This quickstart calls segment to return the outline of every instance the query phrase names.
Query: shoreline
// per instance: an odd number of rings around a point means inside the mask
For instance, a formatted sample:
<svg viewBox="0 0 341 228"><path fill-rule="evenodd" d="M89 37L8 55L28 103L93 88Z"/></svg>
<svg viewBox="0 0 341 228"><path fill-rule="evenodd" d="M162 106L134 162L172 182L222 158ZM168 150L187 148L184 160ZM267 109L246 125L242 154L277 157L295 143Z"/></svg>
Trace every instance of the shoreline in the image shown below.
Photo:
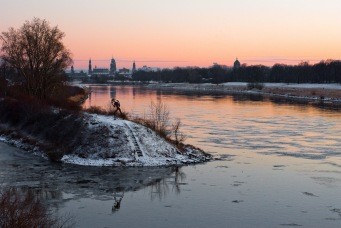
<svg viewBox="0 0 341 228"><path fill-rule="evenodd" d="M64 163L86 166L153 166L157 167L164 166L178 166L202 163L210 161L212 156L198 148L187 144L179 148L173 142L162 137L154 131L141 124L107 115L83 112L77 112L49 107L39 110L40 106L32 108L31 112L25 112L27 109L27 104L21 104L15 101L9 102L0 99L1 110L5 114L0 119L0 141L40 156L53 162ZM11 111L9 107L18 107L16 111L19 117L16 119L11 118ZM19 123L17 119L21 120Z"/></svg>
<svg viewBox="0 0 341 228"><path fill-rule="evenodd" d="M200 84L178 83L162 83L145 85L145 87L149 89L172 90L187 92L208 93L218 93L230 95L238 94L243 95L258 95L273 98L282 98L291 101L303 101L313 103L341 107L341 84L296 84L274 83L261 83L265 86L261 89L247 89L247 83L241 83L237 83L211 84Z"/></svg>

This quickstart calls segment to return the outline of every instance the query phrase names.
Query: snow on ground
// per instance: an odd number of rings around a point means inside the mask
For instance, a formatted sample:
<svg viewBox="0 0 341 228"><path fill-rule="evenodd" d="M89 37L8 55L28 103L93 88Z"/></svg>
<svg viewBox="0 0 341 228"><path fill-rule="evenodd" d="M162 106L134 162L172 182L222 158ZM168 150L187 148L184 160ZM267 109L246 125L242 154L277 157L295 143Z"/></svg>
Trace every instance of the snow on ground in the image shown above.
<svg viewBox="0 0 341 228"><path fill-rule="evenodd" d="M65 163L78 164L76 165L99 166L154 166L177 165L202 162L211 159L208 155L203 153L199 150L188 148L184 152L180 152L174 145L172 145L151 130L138 124L128 121L119 119L115 119L111 116L107 116L92 114L87 116L89 133L96 136L95 141L87 145L81 145L75 150L62 157L61 161ZM139 156L136 152L139 147L143 156ZM134 137L138 144L138 148L134 144Z"/></svg>
<svg viewBox="0 0 341 228"><path fill-rule="evenodd" d="M228 83L217 84L219 85L208 83L197 84L187 83L167 83L155 84L151 84L150 87L159 87L180 88L197 89L201 88L201 89L205 88L209 89L213 88L232 87L244 87L246 88L248 84L247 82L226 82ZM313 89L326 89L341 90L341 84L337 83L325 84L303 83L305 84L287 83L260 83L262 84L266 87L273 88L292 88Z"/></svg>
<svg viewBox="0 0 341 228"><path fill-rule="evenodd" d="M302 84L290 83L261 83L266 87L286 88L296 88L315 89L330 89L341 90L341 84L336 83L328 84L320 84L306 83ZM224 83L220 85L227 86L239 86L246 87L248 83L244 82L227 82L229 83Z"/></svg>
<svg viewBox="0 0 341 228"><path fill-rule="evenodd" d="M296 84L278 83L264 83L265 87L272 87L293 88L297 88L314 89L330 89L341 90L341 84L334 83L332 84L312 84L308 83L304 84Z"/></svg>
<svg viewBox="0 0 341 228"><path fill-rule="evenodd" d="M265 86L261 90L255 89L249 90L246 82L229 82L216 85L218 84L205 83L201 84L179 83L167 83L153 84L148 86L149 88L164 89L168 89L184 91L202 92L206 93L213 92L217 92L231 94L256 94L277 97L281 97L290 99L309 100L318 101L322 98L326 101L337 104L341 103L341 84L333 83L335 84L298 84L276 83L261 83Z"/></svg>
<svg viewBox="0 0 341 228"><path fill-rule="evenodd" d="M221 85L228 86L245 86L246 88L247 84L248 83L242 82L227 82L229 83L224 83Z"/></svg>

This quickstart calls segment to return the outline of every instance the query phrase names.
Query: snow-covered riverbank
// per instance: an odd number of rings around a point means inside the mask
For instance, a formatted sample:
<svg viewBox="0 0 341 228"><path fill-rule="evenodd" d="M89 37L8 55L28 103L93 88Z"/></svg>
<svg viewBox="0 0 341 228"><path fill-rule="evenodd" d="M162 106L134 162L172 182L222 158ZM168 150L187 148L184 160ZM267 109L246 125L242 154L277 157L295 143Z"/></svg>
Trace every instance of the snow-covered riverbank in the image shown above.
<svg viewBox="0 0 341 228"><path fill-rule="evenodd" d="M115 119L111 116L107 116L92 114L88 114L84 113L85 129L81 132L84 143L80 143L70 151L66 150L65 156L62 156L61 161L65 163L90 166L156 166L179 165L197 163L208 161L212 157L198 149L186 145L182 151L156 134L156 133L149 129L133 122L119 119ZM24 140L3 136L0 140L24 149L38 152L37 146L32 145L27 145L31 140Z"/></svg>
<svg viewBox="0 0 341 228"><path fill-rule="evenodd" d="M115 119L110 116L105 116L93 114L87 116L89 134L95 135L96 141L87 145L80 145L72 154L63 156L62 161L66 163L79 164L77 165L106 166L154 166L177 165L204 162L209 160L210 156L197 149L186 147L184 151L181 151L149 129L145 127L130 121Z"/></svg>
<svg viewBox="0 0 341 228"><path fill-rule="evenodd" d="M281 97L291 99L302 99L314 101L321 101L334 104L341 105L341 84L298 84L276 83L262 83L263 87L261 90L257 89L248 89L248 83L240 82L228 82L230 83L217 84L219 85L206 83L202 84L176 83L164 83L152 84L148 85L148 88L170 90L188 91L199 92L215 92L231 94L255 94L273 97Z"/></svg>

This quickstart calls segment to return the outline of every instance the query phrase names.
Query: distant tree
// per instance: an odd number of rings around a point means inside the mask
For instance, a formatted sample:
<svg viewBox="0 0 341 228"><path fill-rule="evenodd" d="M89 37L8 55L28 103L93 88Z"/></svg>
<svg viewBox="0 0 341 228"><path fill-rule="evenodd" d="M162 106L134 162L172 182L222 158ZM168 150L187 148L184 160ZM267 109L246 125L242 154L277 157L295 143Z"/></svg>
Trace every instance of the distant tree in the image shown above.
<svg viewBox="0 0 341 228"><path fill-rule="evenodd" d="M234 81L254 83L267 82L296 83L341 83L341 61L337 60L326 60L311 66L308 62L303 62L297 65L274 64L274 66L270 67L262 65L249 65L244 64L239 68L227 69L217 65L207 68L188 67L182 68L178 67L171 69L166 69L156 72L152 72L136 71L132 80L141 81L157 81L177 83L185 82L194 83L205 83L209 82L218 84L224 82L230 82Z"/></svg>
<svg viewBox="0 0 341 228"><path fill-rule="evenodd" d="M40 99L44 99L49 98L58 87L62 85L64 76L64 70L72 64L71 55L62 42L62 38L66 35L56 27L51 27L47 21L36 18L31 21L26 21L19 29L11 28L6 32L2 32L0 36L1 46L1 58L11 67L15 69L18 75L22 80L22 84L27 94L34 96Z"/></svg>
<svg viewBox="0 0 341 228"><path fill-rule="evenodd" d="M193 69L189 71L188 80L189 83L201 83L202 79L202 77L198 72L198 71L199 70Z"/></svg>
<svg viewBox="0 0 341 228"><path fill-rule="evenodd" d="M127 81L130 79L125 76L120 74L119 74L115 76L115 80L122 81Z"/></svg>
<svg viewBox="0 0 341 228"><path fill-rule="evenodd" d="M212 83L219 84L219 83L223 83L225 81L226 75L226 70L222 67L218 65L216 65L210 68L209 69L210 73L213 77L212 79Z"/></svg>

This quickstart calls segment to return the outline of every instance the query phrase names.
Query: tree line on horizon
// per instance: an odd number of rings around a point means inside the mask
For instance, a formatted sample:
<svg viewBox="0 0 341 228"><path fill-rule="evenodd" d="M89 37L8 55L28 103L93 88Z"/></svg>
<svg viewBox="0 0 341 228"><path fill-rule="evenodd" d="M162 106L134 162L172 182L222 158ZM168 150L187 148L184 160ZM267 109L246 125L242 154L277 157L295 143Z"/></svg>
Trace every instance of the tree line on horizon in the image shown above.
<svg viewBox="0 0 341 228"><path fill-rule="evenodd" d="M26 21L19 29L11 28L7 31L0 34L0 95L4 95L9 80L12 84L15 83L20 91L24 92L28 95L44 100L54 98L62 91L65 91L65 83L68 78L65 72L66 68L72 64L71 52L65 47L62 41L65 35L57 26L53 27L47 21L35 18L31 21ZM341 83L341 60L326 60L312 65L307 62L303 62L297 65L274 64L271 68L263 65L253 65L249 66L245 64L239 67L233 68L229 68L218 65L206 68L194 67L178 67L171 69L164 69L153 72L139 70L135 72L132 77L132 81L140 81L144 82L153 81L177 83L185 82L192 83L213 83L217 84L227 82L247 82L251 83L264 82L291 83ZM115 78L119 80L123 80L126 78Z"/></svg>
<svg viewBox="0 0 341 228"><path fill-rule="evenodd" d="M146 72L141 70L137 71L133 74L132 80L145 82L150 81L154 81L174 83L213 83L217 84L227 82L244 82L255 83L259 82L288 83L341 83L341 60L327 60L312 65L307 62L303 62L297 65L274 64L271 68L263 65L254 65L248 66L244 64L240 67L236 68L227 68L219 65L215 65L209 68L189 67L182 68L178 67L173 69L164 69L154 72Z"/></svg>

